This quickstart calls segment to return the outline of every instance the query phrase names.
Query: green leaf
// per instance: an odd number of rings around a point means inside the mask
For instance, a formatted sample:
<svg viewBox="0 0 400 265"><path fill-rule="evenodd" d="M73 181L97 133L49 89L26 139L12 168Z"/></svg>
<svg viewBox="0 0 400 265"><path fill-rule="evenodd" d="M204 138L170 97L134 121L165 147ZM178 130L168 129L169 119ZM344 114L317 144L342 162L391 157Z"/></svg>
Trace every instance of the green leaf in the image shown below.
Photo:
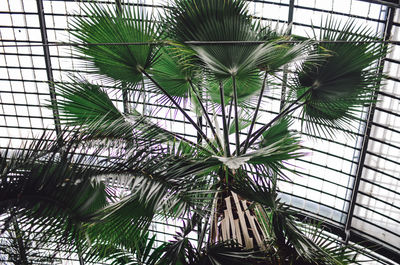
<svg viewBox="0 0 400 265"><path fill-rule="evenodd" d="M165 47L160 50L160 56L159 60L155 63L153 68L151 72L153 74L153 78L157 81L157 83L167 91L169 95L173 96L182 97L187 97L191 89L190 82L192 82L195 77L194 74L193 69L188 68L183 60L185 60L184 55L180 53L178 48Z"/></svg>
<svg viewBox="0 0 400 265"><path fill-rule="evenodd" d="M266 131L263 134L259 149L245 155L249 156L249 163L254 164L263 164L273 170L277 173L281 175L282 174L281 169L287 169L283 162L286 160L297 158L303 156L303 152L299 152L302 148L300 144L300 138L295 132L289 131L290 122L288 118L284 118L279 120L274 124Z"/></svg>
<svg viewBox="0 0 400 265"><path fill-rule="evenodd" d="M245 75L241 75L236 77L236 82L238 101L240 103L242 103L250 97L260 90L262 83L260 76L260 72L257 70L252 71L252 72ZM221 104L219 81L214 79L208 80L208 92L212 101ZM233 96L233 87L232 78L226 78L222 81L224 89L225 102L229 102Z"/></svg>
<svg viewBox="0 0 400 265"><path fill-rule="evenodd" d="M232 31L233 25L228 23L235 21L244 24L239 24L236 26L248 27L250 25L250 16L247 7L246 1L240 0L229 0L225 1L211 0L206 0L202 1L196 0L178 0L174 3L176 8L171 8L167 14L165 22L166 31L168 36L181 43L188 41L192 41L197 40L201 41L214 40L234 40L234 38L225 38L228 36L235 36L239 32L236 30ZM245 35L250 34L244 30L240 32ZM225 25L231 27L223 28L225 22Z"/></svg>
<svg viewBox="0 0 400 265"><path fill-rule="evenodd" d="M70 126L79 126L82 135L85 135L85 140L102 139L122 139L131 142L139 142L157 144L157 143L176 140L176 135L160 127L138 112L134 110L130 113L121 113L115 106L104 90L100 86L92 84L86 81L74 81L70 83L57 84L58 108L60 112L61 121Z"/></svg>
<svg viewBox="0 0 400 265"><path fill-rule="evenodd" d="M295 159L304 155L298 151L302 148L299 144L299 137L290 132L286 132L284 133L275 135L275 140L271 143L256 150L252 151L240 156L228 157L215 157L230 169L235 170L239 169L246 164L255 165L262 165L273 171L280 176L284 176L282 170L284 169L289 170L283 162L286 160Z"/></svg>
<svg viewBox="0 0 400 265"><path fill-rule="evenodd" d="M272 176L266 174L261 171L256 171L260 178L256 182L246 173L241 169L234 177L235 181L233 182L232 189L234 192L254 203L259 203L264 207L270 209L274 209L276 206L277 194L274 189L273 184L274 180Z"/></svg>
<svg viewBox="0 0 400 265"><path fill-rule="evenodd" d="M11 221L10 227L6 228L0 239L0 254L1 252L0 261L4 264L52 264L62 262L56 255L59 249L51 244L49 239L46 234L37 232L32 226L28 227L25 226L21 227L21 224L17 218L13 217ZM35 238L31 237L33 233L35 233ZM42 251L46 248L46 252Z"/></svg>
<svg viewBox="0 0 400 265"><path fill-rule="evenodd" d="M20 220L24 227L35 226L39 232L47 234L50 239L63 243L67 243L65 247L72 248L82 240L84 231L81 226L85 223L94 221L94 213L107 204L107 196L104 184L100 182L92 181L92 177L105 173L109 170L105 167L100 171L102 165L96 156L96 150L92 156L83 155L76 152L76 143L79 139L72 137L64 145L59 139L53 140L46 139L53 144L44 145L40 143L45 137L35 141L28 147L12 154L7 151L0 154L0 210L2 214L11 212L13 216L18 215ZM40 149L45 146L49 149ZM63 137L69 135L64 133Z"/></svg>
<svg viewBox="0 0 400 265"><path fill-rule="evenodd" d="M244 130L242 129L249 127L252 121L252 118L249 113L239 113L239 119L238 117L239 123L239 131ZM235 133L236 125L233 121L230 125L229 132L229 134L231 134ZM245 109L244 111L246 111Z"/></svg>
<svg viewBox="0 0 400 265"><path fill-rule="evenodd" d="M77 51L82 54L85 61L89 62L88 66L93 72L110 77L119 82L128 82L134 84L142 80L142 71L150 68L157 58L157 48L152 44L139 45L117 44L120 43L141 43L152 42L158 39L157 28L151 16L138 9L132 10L130 5L123 5L122 10L114 9L100 5L90 4L84 7L83 13L85 16L76 16L70 26L72 35L76 38L78 46L76 46ZM111 43L105 45L100 43Z"/></svg>
<svg viewBox="0 0 400 265"><path fill-rule="evenodd" d="M348 20L343 26L331 19L327 19L321 30L320 40L331 41L340 41L335 43L320 43L314 51L325 57L317 63L309 61L304 62L294 82L294 86L299 98L306 90L310 93L301 101L305 102L303 109L303 120L306 124L306 130L312 133L322 132L326 134L331 134L332 129L344 129L351 128L353 122L357 120L362 107L373 102L373 93L378 86L382 76L375 64L376 60L385 55L386 49L382 46L368 41L378 39L366 26L355 26L354 21Z"/></svg>
<svg viewBox="0 0 400 265"><path fill-rule="evenodd" d="M285 137L293 135L294 134L289 131L289 127L292 123L293 122L288 119L290 118L283 118L279 120L268 129L263 134L262 140L260 144L260 147L265 147L275 143Z"/></svg>
<svg viewBox="0 0 400 265"><path fill-rule="evenodd" d="M253 29L246 2L241 0L232 0L226 1L208 0L204 1L192 0L181 0L176 2L176 8L171 9L168 15L167 24L167 31L172 38L181 43L188 41L243 41L256 40L257 34ZM195 45L190 47L195 50L198 56L204 63L209 70L218 75L225 78L233 75L237 75L241 72L245 71L254 70L255 66L253 63L257 58L257 53L260 49L259 45Z"/></svg>
<svg viewBox="0 0 400 265"><path fill-rule="evenodd" d="M122 113L116 108L106 92L100 88L100 86L92 84L86 81L72 80L72 83L63 83L57 84L57 97L59 95L58 106L62 113L61 118L70 126L78 126L95 122L101 119L110 123L123 117Z"/></svg>

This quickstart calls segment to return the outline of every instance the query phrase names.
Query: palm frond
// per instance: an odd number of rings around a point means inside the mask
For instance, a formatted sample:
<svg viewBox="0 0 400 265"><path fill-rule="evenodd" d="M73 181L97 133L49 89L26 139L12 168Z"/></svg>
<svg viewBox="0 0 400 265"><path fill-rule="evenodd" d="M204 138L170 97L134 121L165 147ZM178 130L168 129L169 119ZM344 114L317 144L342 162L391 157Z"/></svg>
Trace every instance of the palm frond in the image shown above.
<svg viewBox="0 0 400 265"><path fill-rule="evenodd" d="M169 12L167 22L167 30L172 38L181 43L188 41L207 41L230 40L255 40L256 34L252 29L251 18L247 10L245 1L239 0L220 1L210 0L205 1L189 0L191 1L184 0L180 1L176 1L176 7ZM257 46L245 45L208 45L206 46L192 46L198 56L212 72L218 75L227 77L235 75L249 65L253 59L251 56L258 50Z"/></svg>
<svg viewBox="0 0 400 265"><path fill-rule="evenodd" d="M60 146L59 140L53 145L58 147L47 150L39 150L40 144L30 144L37 149L23 149L10 155L6 149L0 156L1 160L0 177L0 209L2 213L11 212L10 218L2 229L6 229L10 220L16 216L25 225L36 226L39 233L46 233L53 236L52 240L66 243L67 247L74 246L68 243L81 241L82 235L81 223L93 221L92 215L99 209L106 205L107 197L104 184L92 181L92 177L107 171L107 169L101 169L102 164L96 157L96 152L91 156L79 154L76 148L76 139L72 138L66 145Z"/></svg>
<svg viewBox="0 0 400 265"><path fill-rule="evenodd" d="M161 54L159 60L155 63L153 68L150 73L152 74L157 83L165 89L169 95L177 97L188 97L191 87L190 82L196 83L197 73L193 66L189 67L190 59L185 58L187 57L178 46L170 46L168 47L163 47L159 54Z"/></svg>
<svg viewBox="0 0 400 265"><path fill-rule="evenodd" d="M288 169L285 164L285 161L299 157L304 155L300 151L302 148L299 141L299 137L295 133L288 130L289 122L287 119L282 119L269 128L263 135L263 139L260 143L260 148L256 150L234 157L216 157L228 167L232 169L239 169L243 164L259 165L263 165L279 174L279 175L284 176L282 172L283 169Z"/></svg>
<svg viewBox="0 0 400 265"><path fill-rule="evenodd" d="M269 264L266 258L261 251L253 250L247 250L242 247L231 242L222 242L211 245L208 245L203 251L202 255L200 255L199 262L193 264L219 264L217 265L230 264L236 265L245 264L259 264L257 263L265 264Z"/></svg>
<svg viewBox="0 0 400 265"><path fill-rule="evenodd" d="M213 198L215 180L208 175L219 167L220 163L217 159L189 158L159 154L156 156L142 157L141 159L128 157L125 161L116 165L122 173L124 170L126 174L130 174L135 177L129 185L131 192L124 203L116 203L117 207L125 203L136 205L147 205L146 208L151 210L152 213L162 214L165 216L184 216L190 209L192 210L196 207L206 210Z"/></svg>
<svg viewBox="0 0 400 265"><path fill-rule="evenodd" d="M126 244L130 239L145 230L154 215L153 209L142 203L125 206L122 200L117 207L109 202L115 200L111 189L105 187L104 183L113 175L132 174L131 178L140 173L138 167L127 169L124 159L118 155L112 158L104 159L99 158L106 151L102 148L91 148L91 155L84 155L86 150L81 148L79 136L72 137L61 146L57 138L49 150L39 149L43 144L32 143L30 148L11 154L6 150L1 156L0 208L3 213L12 212L11 216L2 229L6 229L7 225L13 216L20 216L19 220L26 225L35 226L40 233L44 233L64 247L80 250L85 250L87 246L87 239L98 241L104 240L111 244ZM154 155L155 149L150 149L145 146L130 146L131 150L124 144L124 154L129 157L131 165L134 159L136 164L145 163L145 159ZM137 201L137 197L132 196L131 201ZM113 207L119 209L110 211ZM168 205L172 205L171 199ZM184 198L190 200L189 196ZM37 141L42 142L42 138Z"/></svg>
<svg viewBox="0 0 400 265"><path fill-rule="evenodd" d="M92 123L102 119L110 123L103 125L106 127L113 121L121 119L122 114L115 106L105 91L101 89L99 85L95 85L83 80L72 80L72 83L62 83L57 85L57 96L60 97L58 106L62 113L61 117L65 120L65 124L72 126L79 126Z"/></svg>
<svg viewBox="0 0 400 265"><path fill-rule="evenodd" d="M261 83L260 73L258 69L252 70L252 72L236 77L236 81L238 96L238 102L242 103L252 95L256 93L260 89L262 82ZM221 101L219 91L219 80L215 80L214 78L209 78L207 86L207 94L209 94L212 101L221 104ZM224 78L222 82L224 87L225 102L230 102L233 97L233 89L232 78Z"/></svg>
<svg viewBox="0 0 400 265"><path fill-rule="evenodd" d="M70 84L58 84L57 86L59 99L58 104L61 119L66 125L73 126L79 126L82 135L85 135L85 140L106 139L122 139L131 143L136 142L136 144L149 144L154 145L162 142L186 140L178 135L168 131L159 126L137 111L133 110L129 113L121 113L113 103L106 93L100 86L92 84L86 81L75 81ZM189 142L194 146L198 144Z"/></svg>
<svg viewBox="0 0 400 265"><path fill-rule="evenodd" d="M314 49L318 54L325 55L325 59L321 59L319 63L304 61L293 84L299 98L307 89L310 93L301 101L305 102L302 113L302 119L305 124L305 129L309 132L316 134L321 133L330 136L334 130L351 128L352 123L357 120L362 108L372 103L374 92L379 85L382 76L376 65L376 60L382 57L387 52L385 47L368 41L378 38L364 26L357 26L354 21L347 21L344 25L328 18L322 27L320 39L328 41L340 41L338 42L321 43Z"/></svg>
<svg viewBox="0 0 400 265"><path fill-rule="evenodd" d="M169 265L180 264L191 264L197 261L198 257L198 253L197 249L193 246L191 241L189 238L189 233L193 232L200 219L200 215L194 214L192 216L183 221L183 225L180 229L174 236L174 240L172 240L165 245L165 251L163 255L160 260L161 264Z"/></svg>
<svg viewBox="0 0 400 265"><path fill-rule="evenodd" d="M276 204L277 197L276 188L274 183L276 180L276 176L272 176L268 175L263 177L258 176L257 182L250 177L241 169L235 176L234 181L231 187L233 191L242 197L248 200L259 204L266 208L270 209L274 209Z"/></svg>
<svg viewBox="0 0 400 265"><path fill-rule="evenodd" d="M265 240L270 246L268 250L276 253L272 256L283 258L299 264L355 264L354 251L342 246L326 235L322 233L323 230L313 224L309 223L304 224L295 217L296 212L288 206L280 201L276 192L276 176L269 179L258 176L256 181L247 176L243 171L239 171L235 176L235 180L232 186L232 190L242 197L254 203L249 207L254 207L259 211L263 212L259 214L260 222L264 224L265 234L269 236ZM260 210L257 205L262 205Z"/></svg>
<svg viewBox="0 0 400 265"><path fill-rule="evenodd" d="M106 160L110 167L114 169L113 174L99 175L100 179L119 186L119 179L123 180L122 190L120 198L111 199L111 203L97 212L93 216L98 222L89 225L86 230L91 241L116 246L129 246L130 241L148 230L151 222L157 219L174 218L181 218L191 212L195 212L202 216L209 214L209 206L213 201L215 190L214 180L208 176L219 163L216 159L203 161L203 158L197 160L175 157L170 155L154 154L144 148L142 152L126 152L125 158L118 157Z"/></svg>
<svg viewBox="0 0 400 265"><path fill-rule="evenodd" d="M157 28L151 17L144 12L137 9L132 10L129 5L123 5L122 10L113 9L99 5L91 4L87 4L83 10L84 16L76 16L70 25L71 33L76 39L76 43L79 44L76 48L88 64L88 66L94 73L107 76L118 82L126 82L134 84L142 80L142 71L151 67L157 58L157 47L151 44L143 45L135 45L117 44L120 43L142 43L151 42L158 40L159 36ZM104 44L99 46L98 43Z"/></svg>
<svg viewBox="0 0 400 265"><path fill-rule="evenodd" d="M251 125L251 115L248 111L247 109L240 109L238 120L239 122L239 130L242 130L246 128ZM236 124L233 122L231 122L229 128L229 134L231 134L235 133L236 128Z"/></svg>
<svg viewBox="0 0 400 265"><path fill-rule="evenodd" d="M318 245L321 251L319 258L329 264L361 264L357 259L358 251L351 246L345 245L341 241L341 240L333 235L329 234L329 230L328 233L322 222L317 223L310 221L306 221L298 224L299 228L305 236L309 238L313 242Z"/></svg>
<svg viewBox="0 0 400 265"><path fill-rule="evenodd" d="M238 169L247 163L253 165L264 165L270 169L273 170L280 175L283 176L282 170L284 169L288 170L288 167L284 163L285 161L303 156L303 154L298 151L302 148L299 144L297 137L286 136L267 146L261 148L257 150L249 152L240 156L230 157L215 157L230 169Z"/></svg>
<svg viewBox="0 0 400 265"><path fill-rule="evenodd" d="M241 246L236 243L230 241L213 244L209 244L200 250L193 245L189 235L197 226L200 216L195 214L186 221L180 231L176 233L173 240L165 245L165 252L161 260L161 264L176 264L195 265L230 264L243 264L243 262L254 262L263 260L258 251L246 250Z"/></svg>
<svg viewBox="0 0 400 265"><path fill-rule="evenodd" d="M110 244L107 242L95 242L87 251L84 255L84 260L91 263L100 261L105 262L109 262L113 265L123 265L127 264L136 265L142 264L151 265L155 265L158 261L164 248L162 243L158 248L155 240L156 236L154 235L150 237L149 231L134 238L130 238L130 240L125 246L118 246Z"/></svg>
<svg viewBox="0 0 400 265"><path fill-rule="evenodd" d="M226 19L238 17L238 19L248 23L250 22L250 16L247 7L247 3L242 0L231 0L227 1L209 0L204 1L192 0L179 0L174 3L175 7L170 10L165 21L165 26L167 34L169 37L181 43L187 41L200 40L198 41L216 40L227 36L221 36L221 33L225 34L238 35L236 31L232 31L228 28L223 29L221 27ZM224 40L229 40L232 38L227 38ZM247 34L244 31L242 34Z"/></svg>

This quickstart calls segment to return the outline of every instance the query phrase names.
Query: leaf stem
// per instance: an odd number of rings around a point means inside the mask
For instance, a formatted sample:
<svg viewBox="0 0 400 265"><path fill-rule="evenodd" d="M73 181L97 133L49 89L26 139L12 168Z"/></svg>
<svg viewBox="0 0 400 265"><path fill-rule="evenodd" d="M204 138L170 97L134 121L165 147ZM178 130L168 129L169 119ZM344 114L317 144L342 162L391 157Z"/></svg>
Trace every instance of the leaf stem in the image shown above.
<svg viewBox="0 0 400 265"><path fill-rule="evenodd" d="M247 149L249 145L250 138L254 128L258 113L261 103L264 92L266 85L267 76L267 72L265 72L264 78L260 93L258 101L254 114L249 130L248 135L246 141L244 145L243 154Z"/></svg>
<svg viewBox="0 0 400 265"><path fill-rule="evenodd" d="M233 99L234 105L233 103L235 115L235 132L236 148L236 152L238 156L240 153L240 143L239 126L238 107L237 89L236 84L236 80L235 76L232 76L233 92Z"/></svg>
<svg viewBox="0 0 400 265"><path fill-rule="evenodd" d="M169 134L173 137L187 143L204 151L210 154L211 152L202 146L181 136L176 133L166 130L162 130L166 133Z"/></svg>
<svg viewBox="0 0 400 265"><path fill-rule="evenodd" d="M224 90L222 82L220 80L219 84L220 88L220 93L221 107L222 113L223 131L225 144L225 148L226 156L229 157L230 157L230 152L229 139L229 135L227 126L225 109L224 96Z"/></svg>
<svg viewBox="0 0 400 265"><path fill-rule="evenodd" d="M214 146L205 134L197 124L187 113L178 103L172 96L168 94L166 90L161 87L146 71L142 70L142 73L150 80L162 91L164 95L168 97L168 98L177 108L188 120L196 130L209 145L213 150L216 153L218 153L218 149Z"/></svg>
<svg viewBox="0 0 400 265"><path fill-rule="evenodd" d="M231 99L230 102L229 114L228 115L227 127L230 128L230 124L232 112L233 104L233 99Z"/></svg>
<svg viewBox="0 0 400 265"><path fill-rule="evenodd" d="M306 91L298 98L293 102L286 108L273 119L267 124L252 134L251 137L252 138L249 142L248 147L245 149L243 149L243 155L247 150L247 148L253 144L262 134L265 130L266 130L275 122L280 118L285 115L291 112L304 105L305 104L301 104L292 109L291 108L307 95L310 93L311 89L311 88Z"/></svg>
<svg viewBox="0 0 400 265"><path fill-rule="evenodd" d="M192 82L190 80L189 83L192 88L201 107L207 122L216 141L220 149L223 150L223 149L222 145L213 125L205 107L199 95Z"/></svg>

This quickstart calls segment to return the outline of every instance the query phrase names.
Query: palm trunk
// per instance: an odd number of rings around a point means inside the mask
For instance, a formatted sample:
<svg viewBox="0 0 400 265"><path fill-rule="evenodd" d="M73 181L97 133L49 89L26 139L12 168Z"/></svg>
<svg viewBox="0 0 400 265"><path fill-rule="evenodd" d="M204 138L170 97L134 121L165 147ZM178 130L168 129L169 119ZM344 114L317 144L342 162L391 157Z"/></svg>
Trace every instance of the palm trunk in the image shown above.
<svg viewBox="0 0 400 265"><path fill-rule="evenodd" d="M247 249L259 249L264 250L265 248L264 242L266 237L257 218L255 211L249 207L251 203L243 199L233 191L228 189L221 191L218 195L217 204L215 208L215 212L211 226L211 243L224 242L232 242L237 243ZM221 181L226 183L230 181L230 179L221 177Z"/></svg>
<svg viewBox="0 0 400 265"><path fill-rule="evenodd" d="M227 197L223 198L223 216L220 227L222 238L228 240L234 240L248 249L256 248L257 249L264 249L264 235L260 225L253 210L249 208L250 203L242 199L234 192L230 191Z"/></svg>

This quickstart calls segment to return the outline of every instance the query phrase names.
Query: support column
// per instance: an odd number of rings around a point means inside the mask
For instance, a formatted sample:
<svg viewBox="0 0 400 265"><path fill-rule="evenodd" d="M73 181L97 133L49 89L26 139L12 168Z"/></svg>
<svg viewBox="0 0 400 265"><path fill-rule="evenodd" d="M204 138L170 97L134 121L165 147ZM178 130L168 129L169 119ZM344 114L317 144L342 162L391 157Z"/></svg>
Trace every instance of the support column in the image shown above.
<svg viewBox="0 0 400 265"><path fill-rule="evenodd" d="M39 19L40 27L42 42L47 75L48 81L51 105L53 110L53 116L55 124L55 128L58 138L61 134L61 128L58 108L57 105L56 93L55 90L53 73L50 55L48 38L47 35L47 29L45 19L43 3L43 0L37 0L37 7Z"/></svg>
<svg viewBox="0 0 400 265"><path fill-rule="evenodd" d="M346 244L350 241L351 225L354 213L360 183L362 175L368 147L369 140L372 128L372 124L376 107L376 103L372 103L368 111L367 121L365 127L360 153L360 157L357 164L357 168L354 183L352 190L351 198L347 215L344 229L345 235L345 240ZM383 35L384 41L389 41L392 29L395 11L395 8L391 7L387 7L385 18L384 34ZM378 65L379 73L382 74L383 70L384 62L384 58L380 58ZM379 89L377 89L374 94L374 98L377 99L379 93Z"/></svg>
<svg viewBox="0 0 400 265"><path fill-rule="evenodd" d="M284 106L285 102L286 94L287 78L288 74L288 67L286 66L284 66L283 73L282 84L281 101L280 106L280 110L282 110ZM293 21L294 7L294 0L290 0L289 4L288 19L288 25L293 26L291 25L290 25ZM291 34L292 30L291 28L290 28L288 33Z"/></svg>

